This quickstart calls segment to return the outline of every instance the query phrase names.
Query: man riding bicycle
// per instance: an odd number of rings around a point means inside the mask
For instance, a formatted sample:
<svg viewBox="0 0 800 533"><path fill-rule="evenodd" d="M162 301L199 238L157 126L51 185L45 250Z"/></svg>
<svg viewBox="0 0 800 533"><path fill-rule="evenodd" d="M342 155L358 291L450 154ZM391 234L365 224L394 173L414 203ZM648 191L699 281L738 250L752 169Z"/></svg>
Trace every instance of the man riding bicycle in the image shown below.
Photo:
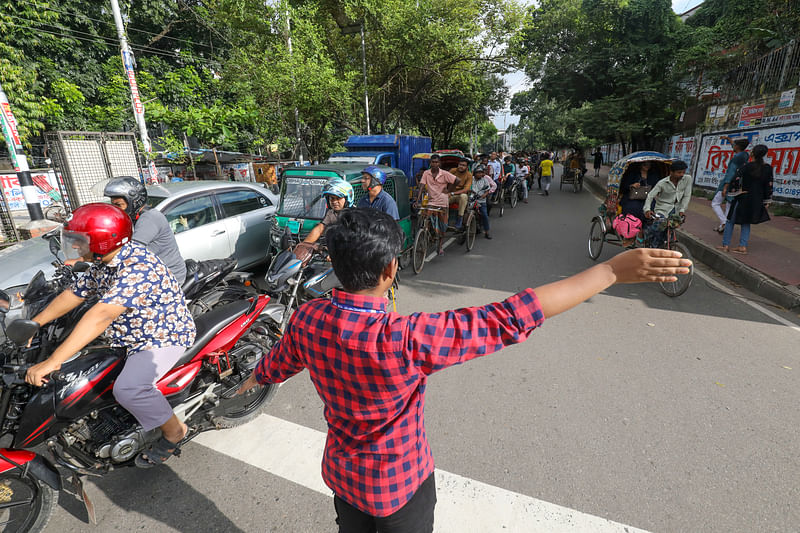
<svg viewBox="0 0 800 533"><path fill-rule="evenodd" d="M421 200L426 193L428 197L427 208L435 208L435 227L438 237L438 254L443 255L443 238L448 226L449 206L449 194L447 190L448 185L454 184L457 188L461 186L460 181L456 176L440 167L441 159L438 154L432 154L430 160L430 168L424 172L420 184L418 203L422 204Z"/></svg>
<svg viewBox="0 0 800 533"><path fill-rule="evenodd" d="M187 426L178 419L163 394L155 387L155 383L172 368L194 341L196 329L179 284L165 264L142 244L131 240L133 229L130 217L116 206L102 203L90 203L75 210L62 229L62 250L67 258L92 262L91 266L75 283L73 287L62 292L34 319L41 327L80 306L88 298L97 297L98 301L83 316L67 339L44 361L29 368L25 377L28 383L38 387L47 382L48 376L97 337L105 332L114 347L128 347L124 367L114 383L113 393L117 401L135 417L145 432L161 427L162 437L136 459L137 466L147 468L161 464L178 451L179 445L188 432Z"/></svg>
<svg viewBox="0 0 800 533"><path fill-rule="evenodd" d="M682 221L685 217L685 213L691 199L692 185L693 180L691 175L686 174L687 165L684 161L676 160L671 163L670 175L660 180L648 194L645 203L645 217L650 220L657 218L666 218L677 215ZM665 228L660 224L650 224L650 246L656 248L662 247L665 239ZM655 204L654 209L649 209L654 200Z"/></svg>

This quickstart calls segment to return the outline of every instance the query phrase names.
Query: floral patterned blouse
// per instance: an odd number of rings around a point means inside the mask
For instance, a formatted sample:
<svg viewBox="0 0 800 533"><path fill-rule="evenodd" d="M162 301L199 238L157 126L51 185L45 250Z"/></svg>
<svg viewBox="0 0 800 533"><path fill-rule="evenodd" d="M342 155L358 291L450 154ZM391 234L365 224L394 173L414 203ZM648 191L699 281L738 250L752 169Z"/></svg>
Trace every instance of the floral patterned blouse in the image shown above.
<svg viewBox="0 0 800 533"><path fill-rule="evenodd" d="M104 335L111 339L112 347L128 346L128 354L150 349L173 346L190 347L194 341L196 331L194 322L185 302L181 287L161 260L143 245L136 242L129 242L123 246L109 264L95 264L80 277L72 288L73 293L83 299L96 295L101 303L124 306L129 309L111 323Z"/></svg>

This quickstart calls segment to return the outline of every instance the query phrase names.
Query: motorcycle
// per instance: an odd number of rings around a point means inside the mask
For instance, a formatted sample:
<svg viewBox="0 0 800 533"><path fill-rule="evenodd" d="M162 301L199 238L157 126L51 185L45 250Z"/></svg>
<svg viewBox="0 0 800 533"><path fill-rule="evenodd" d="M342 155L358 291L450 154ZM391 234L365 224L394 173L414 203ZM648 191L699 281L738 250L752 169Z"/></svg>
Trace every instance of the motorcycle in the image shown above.
<svg viewBox="0 0 800 533"><path fill-rule="evenodd" d="M196 316L209 311L217 306L240 299L255 296L258 292L253 285L252 274L245 272L236 271L237 261L232 256L224 259L214 259L197 262L191 259L185 261L187 273L182 288L191 316Z"/></svg>
<svg viewBox="0 0 800 533"><path fill-rule="evenodd" d="M47 358L71 324L68 316L41 327L31 320L18 319L4 325L10 296L0 291L0 322L4 336L0 341L0 506L0 531L29 532L43 530L57 501L56 492L62 489L62 475L69 476L76 493L82 497L91 521L96 523L93 506L83 487L83 476L101 476L118 468L133 466L136 455L160 437L160 429L145 432L131 414L116 402L112 392L115 380L124 366L125 350L98 343L85 348L68 361L39 389L24 382L27 368ZM203 431L235 427L255 418L265 408L277 389L276 385L261 386L241 395L236 394L239 386L250 374L261 357L278 340L272 315L268 310L269 296L258 295L223 304L195 318L197 333L195 343L156 385L173 407L178 418L190 427L186 442ZM32 317L59 293L75 273L72 267L62 266L59 275L47 282L41 271L34 276L23 297L27 317ZM44 452L31 450L43 445Z"/></svg>

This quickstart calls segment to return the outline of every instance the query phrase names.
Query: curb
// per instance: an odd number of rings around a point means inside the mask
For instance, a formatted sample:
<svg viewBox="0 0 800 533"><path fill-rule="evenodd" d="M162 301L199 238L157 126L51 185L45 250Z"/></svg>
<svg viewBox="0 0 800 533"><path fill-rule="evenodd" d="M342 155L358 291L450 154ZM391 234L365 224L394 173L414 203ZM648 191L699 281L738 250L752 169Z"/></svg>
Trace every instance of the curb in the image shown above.
<svg viewBox="0 0 800 533"><path fill-rule="evenodd" d="M687 247L692 255L693 259L698 260L729 280L766 299L785 309L790 310L800 309L800 290L783 284L761 272L745 264L738 261L709 245L690 233L682 230L678 230L681 240ZM587 176L584 180L584 184L596 195L605 196L605 188Z"/></svg>

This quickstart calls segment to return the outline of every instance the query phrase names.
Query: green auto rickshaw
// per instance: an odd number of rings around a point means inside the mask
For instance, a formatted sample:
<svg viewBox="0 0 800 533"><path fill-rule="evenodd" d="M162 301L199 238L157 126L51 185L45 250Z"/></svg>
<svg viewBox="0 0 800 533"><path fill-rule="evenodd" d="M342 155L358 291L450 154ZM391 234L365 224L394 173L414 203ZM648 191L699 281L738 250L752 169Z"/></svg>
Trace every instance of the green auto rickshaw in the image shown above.
<svg viewBox="0 0 800 533"><path fill-rule="evenodd" d="M327 207L327 203L322 195L322 191L329 180L333 178L342 178L348 181L353 187L355 195L354 204L357 205L361 198L368 193L361 187L363 164L335 163L315 166L289 167L284 170L280 186L280 199L271 234L271 244L274 249L281 250L287 248L287 237L301 241L324 217ZM412 223L410 210L408 181L402 170L380 165L388 177L382 189L392 196L397 204L399 216L398 222L405 235L404 251L409 249L413 243Z"/></svg>

